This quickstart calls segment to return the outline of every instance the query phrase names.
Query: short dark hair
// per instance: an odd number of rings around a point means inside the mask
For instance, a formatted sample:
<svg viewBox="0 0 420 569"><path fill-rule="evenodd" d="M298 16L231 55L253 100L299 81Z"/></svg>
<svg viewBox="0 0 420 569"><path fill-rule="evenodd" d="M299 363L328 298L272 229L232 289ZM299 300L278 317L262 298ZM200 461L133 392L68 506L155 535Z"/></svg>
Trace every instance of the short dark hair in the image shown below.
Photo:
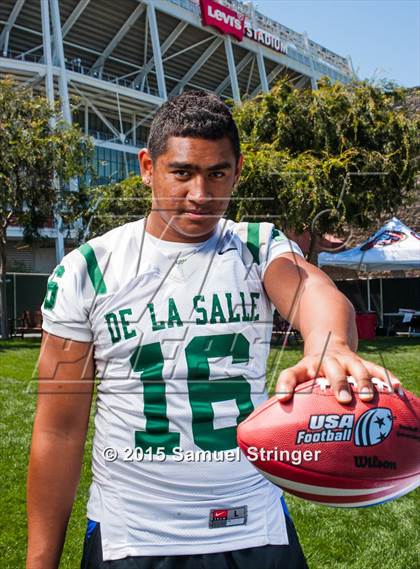
<svg viewBox="0 0 420 569"><path fill-rule="evenodd" d="M168 100L159 108L154 117L151 126L147 146L153 162L166 151L167 140L171 137L186 137L216 140L226 137L231 141L237 162L240 156L240 143L238 130L230 110L219 97L213 94L198 90L190 90Z"/></svg>

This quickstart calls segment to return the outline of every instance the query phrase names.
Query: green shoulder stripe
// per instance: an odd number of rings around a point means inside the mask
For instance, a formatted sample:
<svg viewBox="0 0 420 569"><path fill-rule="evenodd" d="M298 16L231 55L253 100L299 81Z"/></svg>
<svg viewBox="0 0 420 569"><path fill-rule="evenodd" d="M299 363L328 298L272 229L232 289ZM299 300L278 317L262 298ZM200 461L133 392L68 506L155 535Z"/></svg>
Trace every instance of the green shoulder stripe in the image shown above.
<svg viewBox="0 0 420 569"><path fill-rule="evenodd" d="M273 227L271 235L272 240L277 241L281 241L286 239L286 237L283 232L274 227Z"/></svg>
<svg viewBox="0 0 420 569"><path fill-rule="evenodd" d="M96 294L105 294L107 291L103 275L99 266L95 253L93 249L89 244L85 243L78 248L79 252L83 255L86 261L88 273L94 289Z"/></svg>
<svg viewBox="0 0 420 569"><path fill-rule="evenodd" d="M259 258L260 246L260 234L259 236L260 228L260 223L250 222L249 221L247 229L247 246L251 253L255 263L259 264L260 260Z"/></svg>

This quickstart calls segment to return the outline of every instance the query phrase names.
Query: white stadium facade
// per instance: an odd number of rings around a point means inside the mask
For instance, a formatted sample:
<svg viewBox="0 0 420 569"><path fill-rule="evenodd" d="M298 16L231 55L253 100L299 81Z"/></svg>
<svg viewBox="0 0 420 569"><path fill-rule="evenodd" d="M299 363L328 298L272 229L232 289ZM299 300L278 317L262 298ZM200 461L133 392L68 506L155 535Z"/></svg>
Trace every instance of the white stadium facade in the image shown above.
<svg viewBox="0 0 420 569"><path fill-rule="evenodd" d="M316 87L319 77L326 75L333 79L348 83L354 75L350 59L345 58L258 12L252 2L241 2L237 0L207 0L0 0L0 76L10 75L60 103L63 117L68 121L77 122L95 143L94 165L100 184L121 180L133 172L138 173L137 154L138 148L145 145L151 118L156 110L166 99L187 89L196 88L216 93L223 98L232 98L237 102L271 88L278 78L286 75L299 88ZM8 229L8 248L9 270L48 274L66 249L71 248L71 241L52 224L42 230L48 241L28 247L22 244L22 230L17 226ZM73 96L77 96L77 107L72 108L70 103Z"/></svg>

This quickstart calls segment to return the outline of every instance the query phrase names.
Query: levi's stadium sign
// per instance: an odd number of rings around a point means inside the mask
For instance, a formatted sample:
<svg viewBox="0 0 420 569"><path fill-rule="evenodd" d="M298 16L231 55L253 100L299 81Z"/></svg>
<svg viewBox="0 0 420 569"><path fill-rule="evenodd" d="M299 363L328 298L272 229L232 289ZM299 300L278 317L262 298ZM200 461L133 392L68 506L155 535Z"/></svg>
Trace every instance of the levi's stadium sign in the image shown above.
<svg viewBox="0 0 420 569"><path fill-rule="evenodd" d="M265 30L253 28L249 20L245 20L245 16L213 0L200 0L200 5L203 25L211 26L216 28L224 34L232 35L241 42L245 34L249 38L275 51L282 53L287 54L287 45L277 36Z"/></svg>
<svg viewBox="0 0 420 569"><path fill-rule="evenodd" d="M243 38L244 34L244 16L231 9L212 0L200 0L200 5L203 25L213 26L223 33L229 35L236 37L240 42Z"/></svg>
<svg viewBox="0 0 420 569"><path fill-rule="evenodd" d="M287 46L279 37L274 35L267 31L260 29L255 29L247 25L245 28L245 32L247 37L273 50L287 55Z"/></svg>

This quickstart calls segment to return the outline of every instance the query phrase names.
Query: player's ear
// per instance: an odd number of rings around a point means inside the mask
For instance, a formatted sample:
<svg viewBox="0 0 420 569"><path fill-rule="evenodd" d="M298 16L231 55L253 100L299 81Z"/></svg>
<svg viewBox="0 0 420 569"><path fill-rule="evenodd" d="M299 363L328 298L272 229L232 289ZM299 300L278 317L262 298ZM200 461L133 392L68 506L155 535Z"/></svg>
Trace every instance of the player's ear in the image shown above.
<svg viewBox="0 0 420 569"><path fill-rule="evenodd" d="M238 160L236 164L235 177L235 184L237 184L239 180L239 176L240 176L242 171L242 167L244 163L244 155L242 154L240 154Z"/></svg>
<svg viewBox="0 0 420 569"><path fill-rule="evenodd" d="M143 182L146 185L150 185L153 168L153 162L149 152L147 148L141 148L138 154L140 171Z"/></svg>
<svg viewBox="0 0 420 569"><path fill-rule="evenodd" d="M243 165L243 156L244 155L240 154L238 160L236 164L235 173L235 178L233 190L235 190L239 182L239 180L241 173Z"/></svg>

